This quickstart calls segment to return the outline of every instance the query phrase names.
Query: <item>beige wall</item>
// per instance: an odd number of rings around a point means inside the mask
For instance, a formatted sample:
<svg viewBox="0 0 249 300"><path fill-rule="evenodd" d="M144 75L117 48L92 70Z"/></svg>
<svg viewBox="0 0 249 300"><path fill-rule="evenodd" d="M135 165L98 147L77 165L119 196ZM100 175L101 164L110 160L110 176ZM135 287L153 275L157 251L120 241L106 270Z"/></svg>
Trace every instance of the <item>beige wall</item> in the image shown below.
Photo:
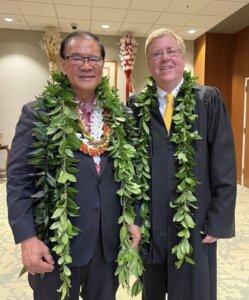
<svg viewBox="0 0 249 300"><path fill-rule="evenodd" d="M0 131L3 135L3 143L10 145L14 134L15 126L19 117L23 104L34 100L36 95L40 94L49 77L47 58L44 51L40 48L39 43L42 37L43 32L33 31L11 30L0 29ZM117 77L117 87L122 100L125 96L125 77L119 62L119 48L118 44L120 37L106 36L99 36L106 49L106 60L117 60L118 64ZM144 52L144 38L137 38L138 44L138 51L136 55L136 62L133 74L135 93L143 88L144 82L144 78L148 73ZM194 43L190 41L186 41L186 69L193 69L193 51ZM2 166L3 154L1 150L0 155L0 167Z"/></svg>
<svg viewBox="0 0 249 300"><path fill-rule="evenodd" d="M10 145L14 133L15 125L19 117L23 104L30 101L34 100L35 96L41 93L43 87L46 83L49 74L47 66L47 60L39 46L40 34L39 32L20 31L12 30L0 30L0 131L3 135L3 144L7 144ZM3 167L4 151L0 151L0 166Z"/></svg>

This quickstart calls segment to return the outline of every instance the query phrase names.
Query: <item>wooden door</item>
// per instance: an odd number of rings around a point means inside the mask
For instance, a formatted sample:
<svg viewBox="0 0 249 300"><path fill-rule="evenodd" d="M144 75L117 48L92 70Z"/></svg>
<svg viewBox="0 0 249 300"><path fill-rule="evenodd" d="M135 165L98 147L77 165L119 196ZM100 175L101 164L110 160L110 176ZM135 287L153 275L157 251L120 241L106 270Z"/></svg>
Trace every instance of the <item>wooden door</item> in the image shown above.
<svg viewBox="0 0 249 300"><path fill-rule="evenodd" d="M246 112L245 123L244 133L245 133L244 153L244 186L249 187L249 79L247 79L246 82L246 86L245 101L246 99L245 108Z"/></svg>

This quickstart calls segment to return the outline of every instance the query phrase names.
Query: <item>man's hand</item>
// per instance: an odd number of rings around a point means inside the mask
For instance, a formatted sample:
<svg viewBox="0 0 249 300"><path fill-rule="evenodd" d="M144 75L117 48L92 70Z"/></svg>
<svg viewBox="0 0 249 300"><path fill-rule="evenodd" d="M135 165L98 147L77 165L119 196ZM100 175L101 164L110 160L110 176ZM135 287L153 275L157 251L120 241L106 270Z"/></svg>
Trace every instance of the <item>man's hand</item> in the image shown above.
<svg viewBox="0 0 249 300"><path fill-rule="evenodd" d="M139 226L132 224L134 225L129 225L128 229L131 235L131 244L132 248L137 248L139 244L140 238L141 240L141 235L140 228Z"/></svg>
<svg viewBox="0 0 249 300"><path fill-rule="evenodd" d="M37 273L52 272L54 268L53 263L54 265L54 262L49 250L47 246L41 241L36 237L32 237L23 241L21 244L22 258L22 262L25 267L30 274L35 275L35 273Z"/></svg>
<svg viewBox="0 0 249 300"><path fill-rule="evenodd" d="M207 235L202 239L202 243L213 243L217 241L218 239L218 238L210 236L211 235Z"/></svg>

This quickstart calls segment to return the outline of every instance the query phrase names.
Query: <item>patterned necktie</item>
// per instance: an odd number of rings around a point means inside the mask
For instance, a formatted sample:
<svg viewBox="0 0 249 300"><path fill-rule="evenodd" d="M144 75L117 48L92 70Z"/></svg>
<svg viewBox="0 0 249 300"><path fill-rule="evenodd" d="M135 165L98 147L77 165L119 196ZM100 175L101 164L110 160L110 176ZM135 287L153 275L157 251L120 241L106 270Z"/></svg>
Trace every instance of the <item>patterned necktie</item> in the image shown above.
<svg viewBox="0 0 249 300"><path fill-rule="evenodd" d="M166 95L167 103L163 118L168 132L170 131L171 124L172 120L173 110L173 98L174 98L173 94L169 93Z"/></svg>

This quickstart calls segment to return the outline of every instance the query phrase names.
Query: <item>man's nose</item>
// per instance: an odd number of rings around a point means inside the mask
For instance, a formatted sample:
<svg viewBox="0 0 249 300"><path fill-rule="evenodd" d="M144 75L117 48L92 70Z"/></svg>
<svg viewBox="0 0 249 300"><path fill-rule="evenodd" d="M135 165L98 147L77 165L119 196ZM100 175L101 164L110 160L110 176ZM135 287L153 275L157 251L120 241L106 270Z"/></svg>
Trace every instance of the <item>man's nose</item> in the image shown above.
<svg viewBox="0 0 249 300"><path fill-rule="evenodd" d="M90 63L88 58L85 57L82 61L81 68L87 69L91 69L92 67Z"/></svg>
<svg viewBox="0 0 249 300"><path fill-rule="evenodd" d="M162 54L162 59L170 59L171 58L168 53L167 51L163 51Z"/></svg>

